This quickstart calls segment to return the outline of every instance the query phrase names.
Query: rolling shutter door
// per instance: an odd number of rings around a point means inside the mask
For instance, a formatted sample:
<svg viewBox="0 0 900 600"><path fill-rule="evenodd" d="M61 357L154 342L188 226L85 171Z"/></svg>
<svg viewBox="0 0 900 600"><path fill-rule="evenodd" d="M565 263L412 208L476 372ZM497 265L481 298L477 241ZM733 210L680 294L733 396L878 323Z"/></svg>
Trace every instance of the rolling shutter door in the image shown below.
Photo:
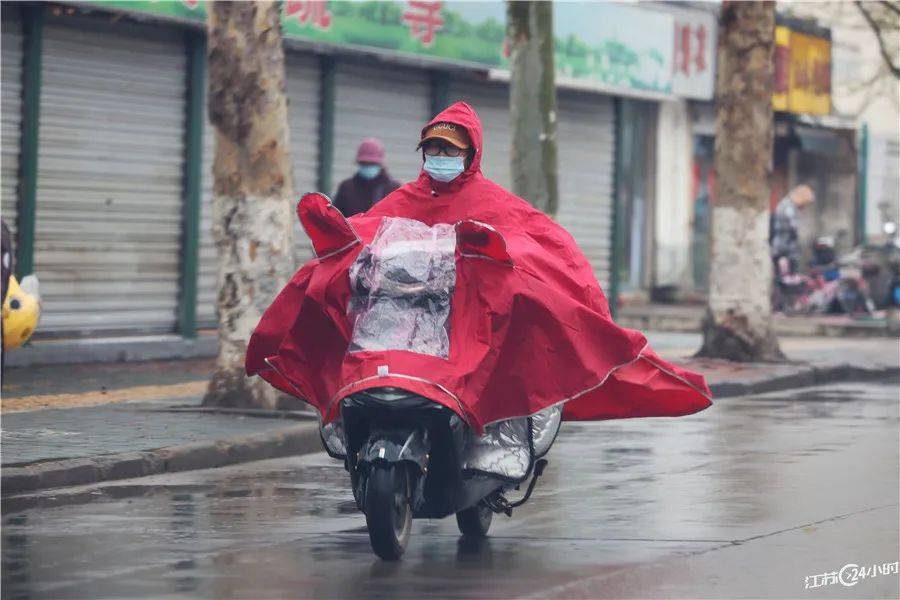
<svg viewBox="0 0 900 600"><path fill-rule="evenodd" d="M481 120L484 133L484 153L482 157L482 170L485 176L507 189L511 189L510 162L511 136L508 88L505 84L488 83L466 80L453 81L451 101L465 101L473 107Z"/></svg>
<svg viewBox="0 0 900 600"><path fill-rule="evenodd" d="M294 183L295 192L298 198L304 193L317 190L320 83L320 73L318 57L314 55L289 52L286 56L286 86L288 102ZM304 241L302 245L310 253L304 260L312 255L308 238L303 234ZM299 231L303 233L302 227Z"/></svg>
<svg viewBox="0 0 900 600"><path fill-rule="evenodd" d="M182 204L182 170L185 109L185 49L177 33L121 24L109 26L73 19L48 22L44 30L35 263L41 281L44 310L40 330L44 332L86 333L105 330L148 331L172 331L175 326L178 291Z"/></svg>
<svg viewBox="0 0 900 600"><path fill-rule="evenodd" d="M286 87L294 186L294 203L306 192L316 190L317 184L319 103L320 77L317 55L286 52ZM214 156L214 131L206 118L204 141L203 196L201 207L201 229L198 272L197 322L199 327L216 327L217 275L217 252L212 236L212 192L213 182L212 167ZM299 221L294 218L294 231L295 260L298 268L312 257L311 245ZM292 215L297 214L292 207Z"/></svg>
<svg viewBox="0 0 900 600"><path fill-rule="evenodd" d="M430 105L430 83L425 71L398 67L338 63L336 77L336 97L333 181L336 188L340 181L353 175L356 169L355 157L358 146L364 138L375 137L382 141L386 149L386 165L390 174L402 183L416 179L421 169L421 157L415 150L421 126L429 119Z"/></svg>
<svg viewBox="0 0 900 600"><path fill-rule="evenodd" d="M597 94L582 94L560 91L558 97L558 154L560 207L557 216L558 222L570 232L592 265L595 273L602 285L608 283L614 152L615 148L613 103L610 97ZM485 175L507 189L511 189L509 154L511 147L511 131L509 122L508 91L507 86L474 81L463 80L454 82L452 101L463 100L473 106L481 119L484 130L484 154L482 164Z"/></svg>
<svg viewBox="0 0 900 600"><path fill-rule="evenodd" d="M318 191L318 161L320 82L320 72L318 55L289 52L286 56L286 91L288 99L288 116L290 127L291 161L293 166L294 196L292 203L292 213L294 221L294 234L295 260L297 269L313 257L311 243L296 215L296 203L305 192Z"/></svg>
<svg viewBox="0 0 900 600"><path fill-rule="evenodd" d="M203 163L200 220L200 233L198 253L198 266L196 322L198 328L215 327L217 320L216 313L218 282L217 252L212 234L212 201L213 179L212 167L214 158L214 131L208 116L208 97L204 97Z"/></svg>
<svg viewBox="0 0 900 600"><path fill-rule="evenodd" d="M595 94L560 93L558 97L558 138L560 208L557 216L560 223L572 234L582 251L588 258L601 285L606 286L609 279L609 266L615 142L614 111L612 97Z"/></svg>
<svg viewBox="0 0 900 600"><path fill-rule="evenodd" d="M17 207L17 193L20 144L21 110L23 42L21 21L14 17L7 18L7 12L13 12L7 4L4 9L0 41L2 45L2 58L0 88L2 92L2 103L0 109L0 135L2 150L0 157L0 213L15 238Z"/></svg>

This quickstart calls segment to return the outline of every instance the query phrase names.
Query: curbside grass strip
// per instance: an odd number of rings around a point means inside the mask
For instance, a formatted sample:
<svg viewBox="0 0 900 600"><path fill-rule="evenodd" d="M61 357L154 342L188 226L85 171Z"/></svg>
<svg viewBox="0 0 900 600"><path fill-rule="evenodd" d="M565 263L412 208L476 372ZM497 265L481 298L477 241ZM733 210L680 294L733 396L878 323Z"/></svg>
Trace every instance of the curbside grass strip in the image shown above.
<svg viewBox="0 0 900 600"><path fill-rule="evenodd" d="M208 442L198 442L146 451L53 461L46 461L24 466L3 468L0 477L0 493L4 497L46 489L72 486L172 472L220 467L226 465L314 452L321 447L317 423L304 423L267 432Z"/></svg>

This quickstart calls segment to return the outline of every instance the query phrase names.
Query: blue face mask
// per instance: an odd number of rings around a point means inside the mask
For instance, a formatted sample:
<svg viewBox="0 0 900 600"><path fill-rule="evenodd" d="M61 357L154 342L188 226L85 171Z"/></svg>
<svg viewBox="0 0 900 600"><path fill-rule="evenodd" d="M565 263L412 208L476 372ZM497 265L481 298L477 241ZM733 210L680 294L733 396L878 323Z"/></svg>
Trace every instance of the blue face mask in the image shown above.
<svg viewBox="0 0 900 600"><path fill-rule="evenodd" d="M464 157L431 156L425 155L424 169L433 179L443 182L450 182L458 176L464 171Z"/></svg>
<svg viewBox="0 0 900 600"><path fill-rule="evenodd" d="M362 178L367 180L371 180L375 178L380 174L381 170L381 166L376 164L363 164L358 167L358 173Z"/></svg>

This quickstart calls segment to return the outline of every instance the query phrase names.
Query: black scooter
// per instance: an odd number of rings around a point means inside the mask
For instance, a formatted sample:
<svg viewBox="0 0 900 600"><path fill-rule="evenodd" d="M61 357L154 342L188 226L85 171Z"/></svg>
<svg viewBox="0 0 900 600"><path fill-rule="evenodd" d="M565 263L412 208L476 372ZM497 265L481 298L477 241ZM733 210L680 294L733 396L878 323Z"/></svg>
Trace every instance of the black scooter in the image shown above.
<svg viewBox="0 0 900 600"><path fill-rule="evenodd" d="M529 463L524 477L513 479L476 469L465 468L464 454L475 438L466 424L451 410L430 400L397 388L376 388L351 395L341 402L342 427L341 436L346 444L346 453L337 454L323 442L330 455L344 460L358 508L365 513L372 548L379 557L388 560L399 559L409 542L412 518L441 518L455 514L460 533L467 536L482 537L488 533L494 512L512 516L513 509L527 502L547 463L534 449L534 431L539 428L541 436L556 436L559 428L558 416L551 416L552 422L535 423L534 418L518 419L528 442ZM530 476L530 481L523 497L513 503L504 494L520 486ZM548 450L552 440L545 437L541 445Z"/></svg>
<svg viewBox="0 0 900 600"><path fill-rule="evenodd" d="M530 417L514 418L486 426L484 435L476 435L458 414L441 404L402 389L377 386L340 398L340 418L322 426L322 441L329 454L344 461L358 508L365 513L372 547L376 555L389 560L401 557L409 540L412 518L441 518L455 514L460 531L467 536L486 536L494 513L512 514L513 509L528 500L547 462L543 458L558 433L562 407L552 407ZM352 292L349 309L353 332L348 352L394 349L446 358L449 351L449 318L455 282L456 230L450 225L431 226L401 218L384 219L375 239L360 252L349 272ZM504 496L531 477L523 498L512 503Z"/></svg>

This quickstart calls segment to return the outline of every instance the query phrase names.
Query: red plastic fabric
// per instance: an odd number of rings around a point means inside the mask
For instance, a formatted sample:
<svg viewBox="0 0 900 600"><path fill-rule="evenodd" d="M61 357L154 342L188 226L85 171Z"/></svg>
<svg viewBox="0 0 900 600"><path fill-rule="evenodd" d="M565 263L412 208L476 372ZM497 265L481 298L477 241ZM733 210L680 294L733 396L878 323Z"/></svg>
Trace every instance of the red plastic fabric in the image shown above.
<svg viewBox="0 0 900 600"><path fill-rule="evenodd" d="M306 400L320 411L326 423L338 416L339 401L348 394L371 387L390 386L408 389L452 408L479 433L484 425L503 419L524 416L564 401L564 419L581 420L687 415L710 406L710 392L702 376L673 366L653 353L642 333L615 325L591 267L569 234L544 214L483 176L481 170L482 124L471 107L459 101L430 122L452 122L467 128L477 153L466 171L450 183L433 182L426 174L396 190L364 214L346 220L319 194L306 195L298 208L319 257L301 268L265 313L250 342L246 362L247 375L258 374L279 389ZM396 351L346 353L352 331L346 314L350 290L348 270L364 244L371 241L383 217L410 217L431 226L437 223L457 224L456 282L450 317L450 354L448 359Z"/></svg>

